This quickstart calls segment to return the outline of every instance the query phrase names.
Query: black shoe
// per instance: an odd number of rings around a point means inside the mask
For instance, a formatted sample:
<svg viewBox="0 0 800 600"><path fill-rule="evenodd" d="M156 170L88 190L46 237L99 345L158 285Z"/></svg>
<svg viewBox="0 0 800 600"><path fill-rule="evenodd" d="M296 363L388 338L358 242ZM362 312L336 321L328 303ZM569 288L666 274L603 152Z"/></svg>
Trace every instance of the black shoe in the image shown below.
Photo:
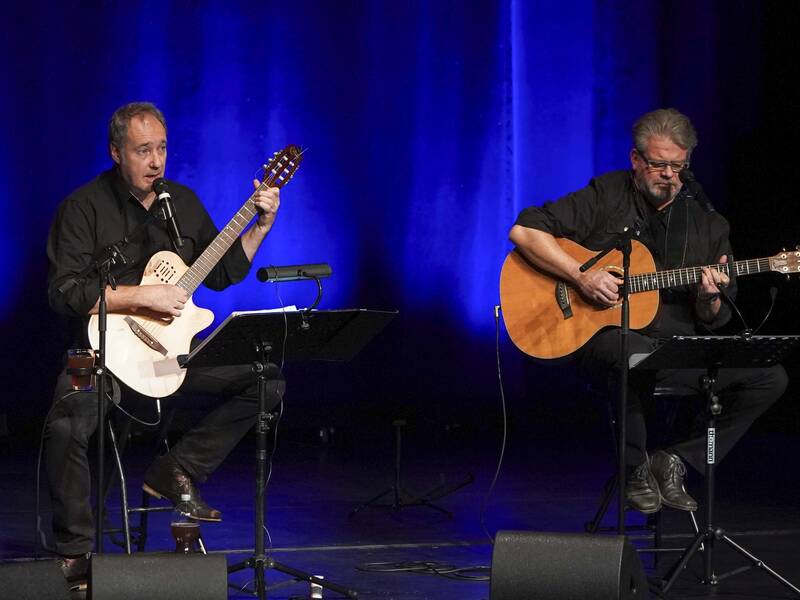
<svg viewBox="0 0 800 600"><path fill-rule="evenodd" d="M85 600L87 593L90 554L74 556L62 556L56 560L68 584L71 600Z"/></svg>
<svg viewBox="0 0 800 600"><path fill-rule="evenodd" d="M649 514L657 512L661 507L661 498L659 493L658 486L650 470L648 462L645 462L628 471L625 494L629 506L634 509L645 514Z"/></svg>
<svg viewBox="0 0 800 600"><path fill-rule="evenodd" d="M684 478L686 474L686 467L678 456L664 451L658 451L650 459L651 470L656 480L663 504L676 509L688 511L697 511L698 504L686 491L684 485Z"/></svg>
<svg viewBox="0 0 800 600"><path fill-rule="evenodd" d="M222 520L220 511L211 507L203 500L187 472L168 454L155 460L145 473L143 488L145 492L157 498L166 498L174 505L179 504L181 494L187 494L191 496L190 504L192 508L190 515L192 519L205 521L218 522Z"/></svg>

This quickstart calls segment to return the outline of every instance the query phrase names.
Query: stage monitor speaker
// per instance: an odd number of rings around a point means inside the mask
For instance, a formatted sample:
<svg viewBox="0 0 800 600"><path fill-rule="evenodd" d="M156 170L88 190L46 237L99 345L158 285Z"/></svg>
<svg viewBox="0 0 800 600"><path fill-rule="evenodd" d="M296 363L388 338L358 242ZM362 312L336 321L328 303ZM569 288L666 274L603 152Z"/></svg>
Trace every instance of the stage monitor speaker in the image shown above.
<svg viewBox="0 0 800 600"><path fill-rule="evenodd" d="M69 586L60 568L55 560L31 561L0 564L0 597L18 600L70 600Z"/></svg>
<svg viewBox="0 0 800 600"><path fill-rule="evenodd" d="M579 598L598 600L645 600L648 596L648 585L638 554L627 539L621 536L596 536L584 534L537 533L521 531L501 531L496 534L492 560L490 600L529 600L533 598L546 598L550 600L573 600Z"/></svg>
<svg viewBox="0 0 800 600"><path fill-rule="evenodd" d="M90 600L185 600L227 600L227 562L223 555L187 555L166 554L110 554L92 555L89 591Z"/></svg>

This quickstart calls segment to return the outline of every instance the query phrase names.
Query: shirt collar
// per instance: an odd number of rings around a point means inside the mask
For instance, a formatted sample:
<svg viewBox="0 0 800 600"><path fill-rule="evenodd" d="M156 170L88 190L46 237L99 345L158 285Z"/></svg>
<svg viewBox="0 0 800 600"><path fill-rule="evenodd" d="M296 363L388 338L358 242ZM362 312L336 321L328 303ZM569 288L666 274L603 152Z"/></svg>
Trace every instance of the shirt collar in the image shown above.
<svg viewBox="0 0 800 600"><path fill-rule="evenodd" d="M140 201L138 199L130 190L130 189L120 173L119 166L115 164L110 170L111 174L111 183L114 195L121 205L128 200L143 208Z"/></svg>

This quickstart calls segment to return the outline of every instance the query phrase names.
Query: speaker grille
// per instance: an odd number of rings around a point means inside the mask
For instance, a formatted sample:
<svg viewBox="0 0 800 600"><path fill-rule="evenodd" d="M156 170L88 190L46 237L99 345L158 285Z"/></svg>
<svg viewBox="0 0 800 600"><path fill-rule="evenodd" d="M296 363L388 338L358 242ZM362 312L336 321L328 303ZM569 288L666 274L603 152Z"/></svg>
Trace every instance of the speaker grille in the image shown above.
<svg viewBox="0 0 800 600"><path fill-rule="evenodd" d="M519 531L501 531L496 535L492 561L491 600L520 600L534 598L546 598L550 600L563 600L581 598L591 598L597 600L643 600L647 598L647 582L637 554L625 537L592 536L581 534L536 533Z"/></svg>

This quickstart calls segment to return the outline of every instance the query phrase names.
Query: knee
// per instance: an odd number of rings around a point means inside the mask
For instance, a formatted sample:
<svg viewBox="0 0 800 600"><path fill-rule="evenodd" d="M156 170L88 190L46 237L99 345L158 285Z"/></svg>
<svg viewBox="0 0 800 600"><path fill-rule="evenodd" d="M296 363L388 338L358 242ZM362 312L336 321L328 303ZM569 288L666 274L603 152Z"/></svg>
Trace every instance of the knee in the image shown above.
<svg viewBox="0 0 800 600"><path fill-rule="evenodd" d="M74 405L65 402L54 407L47 419L45 431L45 438L48 443L60 443L72 445L76 444L81 447L88 447L89 441L97 426L97 415L92 406L87 410L82 410L82 406L78 404Z"/></svg>
<svg viewBox="0 0 800 600"><path fill-rule="evenodd" d="M47 421L45 429L45 441L49 443L68 442L72 437L73 428L71 421L68 417L61 415L63 416L53 416Z"/></svg>

